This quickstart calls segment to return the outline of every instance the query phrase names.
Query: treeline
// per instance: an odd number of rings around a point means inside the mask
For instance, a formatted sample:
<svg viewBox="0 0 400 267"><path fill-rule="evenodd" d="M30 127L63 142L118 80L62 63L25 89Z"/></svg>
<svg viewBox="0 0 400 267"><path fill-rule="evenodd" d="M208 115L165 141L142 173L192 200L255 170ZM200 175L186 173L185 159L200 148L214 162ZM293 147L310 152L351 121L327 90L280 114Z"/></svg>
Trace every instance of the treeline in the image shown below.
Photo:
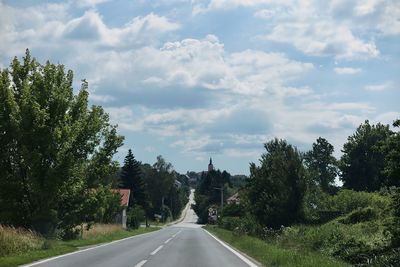
<svg viewBox="0 0 400 267"><path fill-rule="evenodd" d="M250 178L246 186L240 192L240 205L226 205L219 221L220 226L242 233L250 234L282 244L286 242L301 242L302 246L318 250L329 255L341 258L353 264L369 264L393 266L399 264L400 252L399 246L400 212L399 205L400 187L400 133L390 129L389 125L378 124L373 125L366 121L359 126L354 134L349 137L342 150L343 154L339 161L333 156L334 148L326 139L319 137L312 146L312 150L304 153L284 140L274 139L264 144L266 152L262 154L258 165L251 163L250 168ZM340 188L334 183L337 177L344 183ZM400 126L400 119L392 123L395 128Z"/></svg>
<svg viewBox="0 0 400 267"><path fill-rule="evenodd" d="M186 175L182 175L173 170L172 164L167 162L161 155L157 157L157 161L152 166L149 164L143 164L135 159L130 148L124 161L124 165L121 169L120 175L117 178L116 183L121 188L126 188L131 190L130 201L128 212L128 225L134 228L138 227L140 222L146 220L147 224L147 218L154 220L159 220L162 222L169 220L177 219L180 215L182 210L188 201L190 190L188 179Z"/></svg>
<svg viewBox="0 0 400 267"><path fill-rule="evenodd" d="M40 233L47 237L60 237L67 239L76 237L83 225L89 227L96 222L107 223L114 222L115 216L121 209L121 195L114 190L119 187L128 188L132 190L129 214L129 225L137 227L144 215L153 218L155 213L161 213L163 221L168 217L177 217L187 199L188 189L186 181L172 170L172 166L159 157L153 166L142 165L132 160L133 155L128 155L121 173L122 180L116 179L121 172L118 162L113 160L113 156L122 145L124 138L117 133L116 126L110 123L109 116L101 106L89 106L88 83L83 79L79 93L74 94L73 85L73 72L65 70L63 65L58 65L47 62L43 65L36 61L27 50L21 62L15 57L9 68L0 70L0 224L26 228ZM172 186L179 178L181 182L178 187Z"/></svg>

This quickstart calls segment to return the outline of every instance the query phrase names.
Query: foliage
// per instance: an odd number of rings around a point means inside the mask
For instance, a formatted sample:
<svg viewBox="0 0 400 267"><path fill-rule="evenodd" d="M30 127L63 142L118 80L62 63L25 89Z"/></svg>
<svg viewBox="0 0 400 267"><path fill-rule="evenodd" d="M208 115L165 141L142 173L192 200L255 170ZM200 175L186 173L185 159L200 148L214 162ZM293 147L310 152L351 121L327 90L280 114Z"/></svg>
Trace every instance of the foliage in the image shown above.
<svg viewBox="0 0 400 267"><path fill-rule="evenodd" d="M400 187L400 132L395 132L388 138L382 147L383 154L385 152L385 164L384 173L387 177L386 186L395 186ZM399 128L400 126L400 118L393 122L393 126Z"/></svg>
<svg viewBox="0 0 400 267"><path fill-rule="evenodd" d="M178 218L182 210L188 201L189 193L189 182L186 176L180 174L173 170L172 163L167 162L161 155L157 157L157 161L152 166L148 164L143 164L141 167L142 177L147 189L149 201L148 203L147 216L152 217L156 214L164 215L163 220Z"/></svg>
<svg viewBox="0 0 400 267"><path fill-rule="evenodd" d="M134 229L138 229L140 227L140 223L144 221L145 219L145 213L144 209L140 206L138 205L134 205L136 206L131 207L127 214L127 227Z"/></svg>
<svg viewBox="0 0 400 267"><path fill-rule="evenodd" d="M264 145L267 152L262 155L260 160L261 166L257 167L253 162L250 167L250 180L247 189L247 197L250 204L250 210L260 224L274 228L278 228L282 225L287 225L303 219L304 215L303 208L303 201L306 187L305 172L302 162L301 156L297 149L283 140L274 139Z"/></svg>
<svg viewBox="0 0 400 267"><path fill-rule="evenodd" d="M340 219L339 222L346 224L354 224L362 222L369 221L376 219L377 215L378 212L374 209L370 207L365 207L367 208L359 208L354 210L347 215L345 217Z"/></svg>
<svg viewBox="0 0 400 267"><path fill-rule="evenodd" d="M31 57L28 49L22 63L15 57L9 69L0 70L0 148L0 222L35 229L43 233L51 233L60 227L70 229L86 219L81 217L74 220L66 219L73 213L77 216L86 216L82 211L85 204L84 192L89 188L108 183L107 179L115 172L118 164L111 159L121 145L123 138L116 133L116 127L109 124L109 117L100 106L88 107L88 83L83 80L81 89L77 95L72 92L73 75L72 71L65 72L64 66L47 63L43 66Z"/></svg>
<svg viewBox="0 0 400 267"><path fill-rule="evenodd" d="M152 203L154 210L159 211L164 203L165 198L173 186L174 184L174 175L172 174L173 168L171 163L166 162L162 156L158 156L157 160L154 164L145 180L147 185L148 190L150 199Z"/></svg>
<svg viewBox="0 0 400 267"><path fill-rule="evenodd" d="M205 224L203 223L207 223L208 219L208 209L211 205L210 204L209 197L205 195L200 194L195 191L194 199L195 203L192 207L198 217L198 223Z"/></svg>
<svg viewBox="0 0 400 267"><path fill-rule="evenodd" d="M136 160L130 148L126 157L125 156L124 164L121 171L121 185L120 183L121 188L126 188L131 190L129 205L131 207L135 205L141 205L145 210L148 206L148 199L146 189L146 185L142 178L141 171L141 163Z"/></svg>
<svg viewBox="0 0 400 267"><path fill-rule="evenodd" d="M222 215L225 216L242 216L244 215L245 207L242 206L244 205L238 205L234 203L230 204L225 205L222 211Z"/></svg>
<svg viewBox="0 0 400 267"><path fill-rule="evenodd" d="M348 141L344 144L340 167L341 171L341 179L345 188L352 189L359 191L378 191L385 183L385 176L382 174L385 166L385 156L381 148L384 143L391 134L389 126L378 123L377 125L370 125L368 120L363 124L361 124L353 135L348 137Z"/></svg>
<svg viewBox="0 0 400 267"><path fill-rule="evenodd" d="M208 219L208 209L212 206L221 205L221 188L223 188L224 192L227 192L227 188L229 185L231 177L229 173L225 171L221 172L220 170L212 170L208 172L203 172L201 176L200 181L198 181L197 186L195 193L195 204L193 208L199 218L199 223L206 223ZM225 193L223 201L227 200L226 199L226 195Z"/></svg>
<svg viewBox="0 0 400 267"><path fill-rule="evenodd" d="M392 196L391 209L392 207L391 222L389 223L389 227L388 229L391 235L391 242L393 247L400 248L400 188L396 188Z"/></svg>
<svg viewBox="0 0 400 267"><path fill-rule="evenodd" d="M336 210L341 212L342 214L346 214L352 212L353 210L366 208L371 207L376 210L381 212L385 212L390 203L390 199L388 196L377 193L359 192L351 190L344 189L339 191L337 195L325 199L326 203L325 205L332 210Z"/></svg>
<svg viewBox="0 0 400 267"><path fill-rule="evenodd" d="M65 239L71 239L76 238L79 234L79 230L75 226L83 223L87 223L87 228L90 228L91 224L96 223L109 223L113 221L116 214L122 208L120 207L121 197L119 193L113 192L109 186L100 186L98 188L84 191L78 198L73 194L70 199L63 202L59 207L59 212L63 214L63 218L58 227L62 229L58 234Z"/></svg>
<svg viewBox="0 0 400 267"><path fill-rule="evenodd" d="M325 138L319 137L313 145L313 149L305 154L305 164L309 170L309 172L313 174L313 181L320 186L323 191L329 193L331 192L331 188L334 182L336 176L338 172L337 167L337 162L334 156L333 157L334 148Z"/></svg>

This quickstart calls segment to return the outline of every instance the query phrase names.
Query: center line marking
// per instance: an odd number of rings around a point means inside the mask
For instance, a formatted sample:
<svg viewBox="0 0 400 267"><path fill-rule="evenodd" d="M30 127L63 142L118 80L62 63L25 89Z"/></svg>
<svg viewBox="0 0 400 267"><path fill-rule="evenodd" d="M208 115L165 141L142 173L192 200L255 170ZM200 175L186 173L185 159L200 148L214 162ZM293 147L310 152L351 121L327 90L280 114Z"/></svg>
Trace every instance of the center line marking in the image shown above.
<svg viewBox="0 0 400 267"><path fill-rule="evenodd" d="M144 265L147 261L148 260L142 260L142 261L135 265L135 267L140 267Z"/></svg>
<svg viewBox="0 0 400 267"><path fill-rule="evenodd" d="M163 248L163 245L160 245L159 247L152 252L151 251L150 255L154 255Z"/></svg>
<svg viewBox="0 0 400 267"><path fill-rule="evenodd" d="M166 244L173 239L171 238L170 238L164 242Z"/></svg>
<svg viewBox="0 0 400 267"><path fill-rule="evenodd" d="M181 232L183 231L181 230L179 231L173 235L171 236L174 237L180 233Z"/></svg>

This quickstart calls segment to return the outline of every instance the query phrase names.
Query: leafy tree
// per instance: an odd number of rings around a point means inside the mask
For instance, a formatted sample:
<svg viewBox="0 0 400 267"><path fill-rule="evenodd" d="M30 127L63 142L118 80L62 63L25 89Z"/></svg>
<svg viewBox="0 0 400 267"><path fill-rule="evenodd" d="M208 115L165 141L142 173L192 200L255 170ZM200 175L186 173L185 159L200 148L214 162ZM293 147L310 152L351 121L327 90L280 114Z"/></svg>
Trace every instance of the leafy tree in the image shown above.
<svg viewBox="0 0 400 267"><path fill-rule="evenodd" d="M250 166L250 179L247 187L247 191L246 195L248 200L249 209L260 224L275 228L277 228L283 225L287 225L303 219L303 200L306 188L305 173L301 156L297 149L283 140L274 139L264 145L267 152L262 155L260 160L261 166L256 166L253 162Z"/></svg>
<svg viewBox="0 0 400 267"><path fill-rule="evenodd" d="M383 172L385 164L385 155L381 148L383 144L391 134L389 126L378 123L377 125L370 125L368 120L363 124L361 124L353 135L348 137L348 141L344 144L343 153L340 164L341 174L341 179L345 188L352 189L359 191L378 191L385 182L385 176Z"/></svg>
<svg viewBox="0 0 400 267"><path fill-rule="evenodd" d="M395 132L388 138L386 142L383 146L383 153L385 153L385 162L384 173L387 178L385 185L390 186L395 186L400 187L400 132ZM394 127L400 127L400 119L397 119L393 124Z"/></svg>
<svg viewBox="0 0 400 267"><path fill-rule="evenodd" d="M166 162L164 158L161 155L157 157L157 161L151 166L147 164L142 165L143 175L146 185L150 202L151 208L152 215L155 213L160 213L163 209L164 204L166 203L165 200L174 184L175 178L173 174L173 167L171 163Z"/></svg>
<svg viewBox="0 0 400 267"><path fill-rule="evenodd" d="M324 192L331 192L331 187L334 182L336 176L338 172L336 165L336 160L334 156L333 157L334 148L325 138L319 137L313 145L313 149L305 154L305 163L312 176L313 180L319 185Z"/></svg>
<svg viewBox="0 0 400 267"><path fill-rule="evenodd" d="M146 186L143 180L141 173L141 163L136 160L133 154L130 148L126 157L125 158L121 173L121 188L127 188L131 190L130 201L130 206L139 205L146 209L147 207L147 199Z"/></svg>
<svg viewBox="0 0 400 267"><path fill-rule="evenodd" d="M70 70L65 72L63 65L55 65L48 62L43 65L32 59L28 49L22 62L15 57L9 69L0 70L0 218L0 222L35 229L43 233L51 232L57 227L72 228L80 221L85 221L83 217L72 220L67 219L70 214L83 209L85 202L85 195L89 188L98 184L116 170L117 164L111 158L124 139L116 133L116 127L109 123L109 117L100 106L88 107L88 83L83 80L81 89L77 95L72 92L73 74ZM77 212L76 215L82 216L83 212Z"/></svg>

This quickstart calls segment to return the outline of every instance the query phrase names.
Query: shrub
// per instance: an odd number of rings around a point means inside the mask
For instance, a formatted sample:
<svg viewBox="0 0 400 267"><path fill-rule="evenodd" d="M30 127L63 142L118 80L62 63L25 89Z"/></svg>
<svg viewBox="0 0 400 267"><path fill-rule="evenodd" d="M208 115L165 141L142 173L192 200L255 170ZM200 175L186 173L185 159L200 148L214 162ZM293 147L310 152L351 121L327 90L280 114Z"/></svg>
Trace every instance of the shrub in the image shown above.
<svg viewBox="0 0 400 267"><path fill-rule="evenodd" d="M234 230L239 227L241 223L241 219L238 217L222 217L222 218L218 220L218 225L223 228L229 230Z"/></svg>
<svg viewBox="0 0 400 267"><path fill-rule="evenodd" d="M391 236L391 245L396 248L400 248L400 188L397 188L392 195L392 201L390 206L392 215L389 225L388 230L390 232Z"/></svg>
<svg viewBox="0 0 400 267"><path fill-rule="evenodd" d="M377 210L384 211L389 206L390 202L390 198L384 195L378 193L358 192L350 190L344 189L339 191L337 195L327 199L328 203L327 207L331 207L331 210L335 210L340 211L345 214L350 213L350 212L359 208L367 208L368 206Z"/></svg>
<svg viewBox="0 0 400 267"><path fill-rule="evenodd" d="M243 216L244 214L244 210L242 206L241 205L233 204L228 204L224 206L222 213L223 216L231 216L229 217L236 216Z"/></svg>
<svg viewBox="0 0 400 267"><path fill-rule="evenodd" d="M135 205L128 211L127 218L127 227L131 228L136 229L140 227L140 223L144 221L145 219L145 212L143 208L141 206Z"/></svg>
<svg viewBox="0 0 400 267"><path fill-rule="evenodd" d="M374 209L370 207L365 207L367 208L359 208L351 212L346 216L345 217L340 219L339 222L346 224L353 224L372 220L376 218L378 212Z"/></svg>

